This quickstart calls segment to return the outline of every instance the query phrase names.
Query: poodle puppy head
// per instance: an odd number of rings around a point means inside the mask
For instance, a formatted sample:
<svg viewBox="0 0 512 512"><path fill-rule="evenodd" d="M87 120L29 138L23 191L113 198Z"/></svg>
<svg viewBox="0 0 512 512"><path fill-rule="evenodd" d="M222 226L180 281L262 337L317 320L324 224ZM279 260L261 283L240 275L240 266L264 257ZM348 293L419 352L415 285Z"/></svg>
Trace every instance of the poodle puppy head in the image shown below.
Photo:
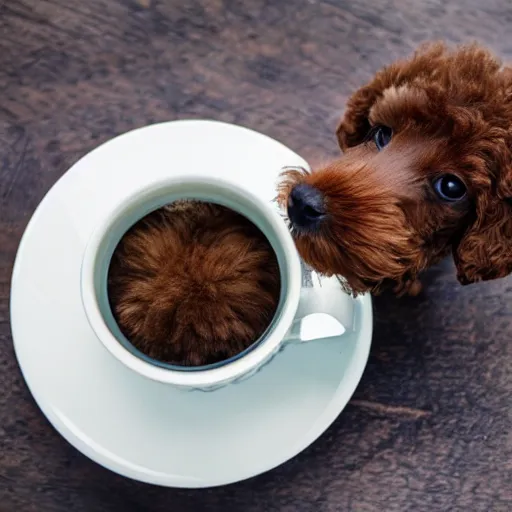
<svg viewBox="0 0 512 512"><path fill-rule="evenodd" d="M300 254L312 267L323 273L343 276L354 293L369 291L378 292L385 284L394 283L403 292L415 281L417 274L449 253L453 254L460 283L466 284L506 276L512 268L512 68L506 68L489 52L475 45L451 51L441 44L431 44L420 49L410 59L396 62L377 73L370 83L358 90L349 100L344 117L337 130L339 144L344 153L340 159L322 168L307 172L301 169L286 169L279 185L278 199L287 212Z"/></svg>

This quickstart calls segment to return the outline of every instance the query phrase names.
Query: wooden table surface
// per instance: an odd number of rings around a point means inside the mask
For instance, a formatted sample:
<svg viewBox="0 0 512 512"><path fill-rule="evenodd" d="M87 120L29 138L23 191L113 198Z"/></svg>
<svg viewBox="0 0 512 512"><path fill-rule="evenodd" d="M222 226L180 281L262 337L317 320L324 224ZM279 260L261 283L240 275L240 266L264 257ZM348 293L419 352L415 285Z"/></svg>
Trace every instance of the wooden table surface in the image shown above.
<svg viewBox="0 0 512 512"><path fill-rule="evenodd" d="M381 0L125 0L0 0L0 512L101 511L383 511L512 511L512 280L464 288L457 286L450 261L429 273L425 292L418 299L382 297L375 301L376 319L374 343L369 365L350 405L327 432L305 452L274 471L242 483L210 490L172 490L136 483L113 474L91 462L66 443L49 425L28 393L15 359L9 325L9 283L13 260L22 231L43 195L78 158L113 136L148 123L181 118L211 118L242 124L277 138L314 163L338 154L333 132L348 95L383 64L410 52L419 41L441 37L453 42L477 38L505 56L512 57L512 3L508 0Z"/></svg>

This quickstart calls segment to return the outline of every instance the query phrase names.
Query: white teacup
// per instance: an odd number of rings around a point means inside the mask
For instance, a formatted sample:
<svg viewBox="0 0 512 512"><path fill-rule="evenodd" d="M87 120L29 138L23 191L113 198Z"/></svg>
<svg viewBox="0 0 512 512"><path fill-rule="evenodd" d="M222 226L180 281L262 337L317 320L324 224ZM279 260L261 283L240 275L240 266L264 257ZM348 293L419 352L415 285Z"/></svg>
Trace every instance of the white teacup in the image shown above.
<svg viewBox="0 0 512 512"><path fill-rule="evenodd" d="M240 181L210 176L206 172L194 174L176 175L155 181L118 200L109 214L99 221L86 247L81 270L81 291L83 303L88 320L97 337L113 356L130 369L145 377L168 384L191 389L211 390L254 374L265 364L287 343L318 340L352 331L354 324L354 302L352 297L342 291L336 279L324 279L304 268L287 227L274 204L255 194L247 187L241 186ZM227 360L208 366L190 368L171 365L151 358L142 353L127 340L118 327L111 311L107 294L107 277L110 260L114 250L125 232L138 220L150 212L178 199L195 199L213 202L230 208L249 218L267 237L278 258L281 281L281 294L276 314L264 334L243 352ZM317 314L325 315L322 321L313 322L314 332L308 326L308 319Z"/></svg>

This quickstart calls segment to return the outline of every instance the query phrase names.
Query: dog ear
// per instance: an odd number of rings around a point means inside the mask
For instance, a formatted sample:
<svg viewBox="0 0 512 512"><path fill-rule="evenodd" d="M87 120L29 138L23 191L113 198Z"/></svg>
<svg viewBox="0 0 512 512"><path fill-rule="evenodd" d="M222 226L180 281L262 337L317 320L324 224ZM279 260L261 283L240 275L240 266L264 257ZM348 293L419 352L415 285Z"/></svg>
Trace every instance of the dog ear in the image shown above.
<svg viewBox="0 0 512 512"><path fill-rule="evenodd" d="M453 249L454 260L457 268L457 276L460 283L464 285L480 281L485 281L504 277L512 272L512 198L506 198L489 200L487 194L477 200L476 218Z"/></svg>
<svg viewBox="0 0 512 512"><path fill-rule="evenodd" d="M386 89L392 86L398 88L419 76L425 76L446 63L448 49L442 41L434 41L420 45L415 53L410 57L402 60L398 60L378 71L370 82L356 91L348 100L344 116L337 128L336 133L339 145L343 151L351 147L356 146L365 141L370 130L370 124L368 118L371 108ZM460 53L460 59L466 62L478 61L474 56L475 50L468 46L467 54Z"/></svg>
<svg viewBox="0 0 512 512"><path fill-rule="evenodd" d="M390 65L383 68L377 72L369 83L355 91L348 101L344 115L336 130L337 137L340 148L344 151L348 148L358 145L365 141L370 131L371 126L368 118L373 105L383 94L386 89L392 86L399 87L415 76L436 65L437 61L443 58L445 51L445 44L433 42L421 45L416 53L408 59L402 60L397 60Z"/></svg>
<svg viewBox="0 0 512 512"><path fill-rule="evenodd" d="M371 128L368 117L371 108L378 96L377 90L373 86L369 85L357 90L348 101L345 113L336 130L336 134L340 148L344 151L348 148L361 144L366 138Z"/></svg>

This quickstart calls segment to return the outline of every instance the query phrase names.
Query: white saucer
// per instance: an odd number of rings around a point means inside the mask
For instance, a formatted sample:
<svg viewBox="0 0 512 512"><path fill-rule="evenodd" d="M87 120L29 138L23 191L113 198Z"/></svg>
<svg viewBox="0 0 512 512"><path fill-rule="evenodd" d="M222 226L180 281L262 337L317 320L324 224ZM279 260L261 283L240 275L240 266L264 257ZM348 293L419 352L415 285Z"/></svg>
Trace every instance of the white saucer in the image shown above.
<svg viewBox="0 0 512 512"><path fill-rule="evenodd" d="M295 456L322 434L344 408L357 386L368 358L372 332L371 298L365 295L356 301L356 332L341 338L289 346L252 378L213 392L183 391L137 376L113 358L95 337L84 314L80 296L80 269L84 249L95 223L116 193L126 193L131 172L139 172L149 179L165 172L169 175L194 146L197 152L210 151L209 158L238 159L251 172L251 162L257 162L260 180L266 171L275 175L284 165L305 165L301 158L281 144L265 136L240 127L207 121L184 121L157 125L134 131L112 140L81 159L48 193L31 220L21 243L14 268L11 299L11 320L16 353L26 381L37 403L53 425L73 446L98 463L122 475L150 483L175 487L206 487L232 483L269 470Z"/></svg>

